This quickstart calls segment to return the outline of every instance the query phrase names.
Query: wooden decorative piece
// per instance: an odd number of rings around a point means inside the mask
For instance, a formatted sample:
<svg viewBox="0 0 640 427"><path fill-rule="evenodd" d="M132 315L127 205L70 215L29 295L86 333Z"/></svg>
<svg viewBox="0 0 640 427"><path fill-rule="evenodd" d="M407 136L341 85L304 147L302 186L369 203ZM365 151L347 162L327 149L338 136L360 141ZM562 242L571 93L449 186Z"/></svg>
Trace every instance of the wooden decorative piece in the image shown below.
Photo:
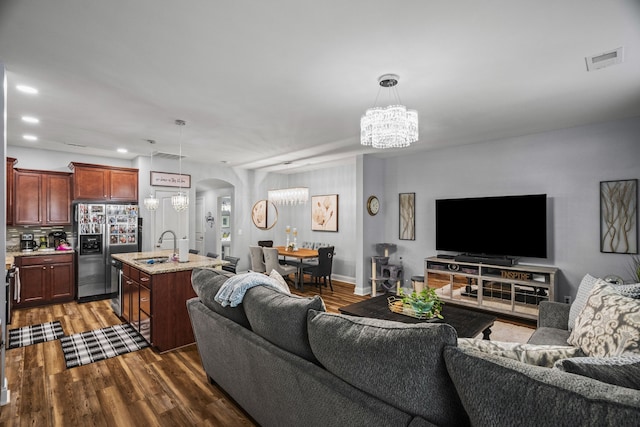
<svg viewBox="0 0 640 427"><path fill-rule="evenodd" d="M638 254L638 212L637 205L638 179L607 181L600 182L600 251L606 253Z"/></svg>
<svg viewBox="0 0 640 427"><path fill-rule="evenodd" d="M400 193L399 198L399 240L415 240L415 193Z"/></svg>

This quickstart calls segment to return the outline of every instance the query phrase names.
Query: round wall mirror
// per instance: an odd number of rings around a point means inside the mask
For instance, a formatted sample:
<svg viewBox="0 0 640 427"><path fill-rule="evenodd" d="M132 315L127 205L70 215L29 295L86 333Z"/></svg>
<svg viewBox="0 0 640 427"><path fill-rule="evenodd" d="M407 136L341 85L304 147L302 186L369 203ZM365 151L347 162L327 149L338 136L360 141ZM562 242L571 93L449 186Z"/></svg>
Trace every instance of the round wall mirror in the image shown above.
<svg viewBox="0 0 640 427"><path fill-rule="evenodd" d="M253 206L251 216L252 214L252 220L255 226L260 229L268 230L274 227L277 222L278 216L278 211L276 206L272 203L268 202L268 200L258 200Z"/></svg>

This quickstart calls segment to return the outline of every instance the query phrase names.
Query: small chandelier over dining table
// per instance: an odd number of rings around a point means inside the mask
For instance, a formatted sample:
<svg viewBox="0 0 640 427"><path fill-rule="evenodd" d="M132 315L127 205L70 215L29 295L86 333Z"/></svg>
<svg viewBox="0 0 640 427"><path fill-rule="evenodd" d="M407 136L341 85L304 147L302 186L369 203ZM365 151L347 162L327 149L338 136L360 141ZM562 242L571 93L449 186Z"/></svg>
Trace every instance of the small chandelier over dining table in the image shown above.
<svg viewBox="0 0 640 427"><path fill-rule="evenodd" d="M369 108L361 118L361 144L367 146L372 146L375 148L398 148L407 147L412 143L418 140L418 114L416 110L408 110L404 105L400 105L400 100L396 86L399 80L399 76L394 74L386 74L378 78L380 87L388 88L393 100L397 102L397 105L390 105L384 108L376 107L378 97L381 89L378 90L378 94L373 108Z"/></svg>
<svg viewBox="0 0 640 427"><path fill-rule="evenodd" d="M297 187L293 188L288 188L272 190L268 190L268 201L276 205L293 205L302 204L307 202L309 197L309 189L306 187Z"/></svg>
<svg viewBox="0 0 640 427"><path fill-rule="evenodd" d="M175 124L180 127L179 157L179 190L177 194L172 196L171 203L173 207L177 212L181 212L189 208L189 198L187 194L182 192L181 184L182 184L182 171L181 167L182 155L182 127L185 126L186 122L182 120L175 120Z"/></svg>

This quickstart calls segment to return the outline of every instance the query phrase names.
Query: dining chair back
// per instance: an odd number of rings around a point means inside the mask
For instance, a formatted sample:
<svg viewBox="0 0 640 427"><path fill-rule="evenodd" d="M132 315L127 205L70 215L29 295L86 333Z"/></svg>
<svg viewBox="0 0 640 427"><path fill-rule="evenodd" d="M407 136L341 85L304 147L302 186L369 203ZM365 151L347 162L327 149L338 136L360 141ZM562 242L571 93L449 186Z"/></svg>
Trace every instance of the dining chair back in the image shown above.
<svg viewBox="0 0 640 427"><path fill-rule="evenodd" d="M315 284L319 287L321 292L322 285L320 282L321 277L323 280L323 284L326 288L328 280L331 291L333 290L331 279L333 258L334 254L334 246L329 246L327 247L322 247L318 248L318 264L309 266L304 268L304 272L310 274Z"/></svg>
<svg viewBox="0 0 640 427"><path fill-rule="evenodd" d="M281 265L279 262L278 248L262 247L265 259L265 263L266 273L270 274L272 270L276 270L282 276L287 280L292 281L288 276L291 274L296 274L298 270L296 266L288 265Z"/></svg>
<svg viewBox="0 0 640 427"><path fill-rule="evenodd" d="M208 252L206 256L212 258L218 258L219 256L220 255L212 252Z"/></svg>
<svg viewBox="0 0 640 427"><path fill-rule="evenodd" d="M194 254L199 254L199 250L193 249L189 249L189 253Z"/></svg>
<svg viewBox="0 0 640 427"><path fill-rule="evenodd" d="M262 240L258 241L258 246L263 247L273 247L274 242L272 241L274 240Z"/></svg>
<svg viewBox="0 0 640 427"><path fill-rule="evenodd" d="M241 258L230 256L226 256L222 258L224 259L222 260L229 261L229 264L226 264L222 266L222 270L234 273L236 273L237 265L240 259Z"/></svg>
<svg viewBox="0 0 640 427"><path fill-rule="evenodd" d="M266 270L263 252L263 248L260 246L249 246L250 251L251 265L251 269L253 272L264 273L266 272Z"/></svg>

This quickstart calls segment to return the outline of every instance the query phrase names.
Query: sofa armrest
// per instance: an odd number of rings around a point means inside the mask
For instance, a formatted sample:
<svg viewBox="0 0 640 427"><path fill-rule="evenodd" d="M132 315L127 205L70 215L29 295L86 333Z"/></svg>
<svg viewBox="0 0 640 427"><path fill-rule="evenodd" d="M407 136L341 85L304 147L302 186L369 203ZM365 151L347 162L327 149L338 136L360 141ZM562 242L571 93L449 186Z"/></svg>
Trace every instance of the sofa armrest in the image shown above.
<svg viewBox="0 0 640 427"><path fill-rule="evenodd" d="M563 303L548 301L542 301L539 305L539 312L537 326L540 327L546 327L567 330L568 328L568 324L570 305Z"/></svg>

